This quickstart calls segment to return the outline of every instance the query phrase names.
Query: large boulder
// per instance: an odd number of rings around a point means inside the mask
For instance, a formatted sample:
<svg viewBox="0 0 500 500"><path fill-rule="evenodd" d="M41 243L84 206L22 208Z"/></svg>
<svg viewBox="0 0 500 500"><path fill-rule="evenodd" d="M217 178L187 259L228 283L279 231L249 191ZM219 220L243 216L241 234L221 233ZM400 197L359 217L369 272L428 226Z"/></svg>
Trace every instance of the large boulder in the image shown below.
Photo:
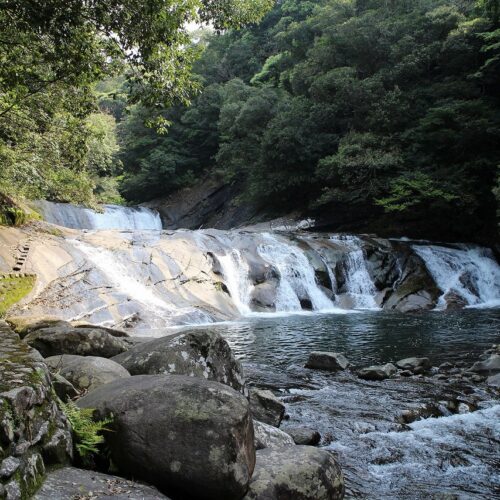
<svg viewBox="0 0 500 500"><path fill-rule="evenodd" d="M168 498L153 487L122 478L93 471L80 469L72 467L64 467L52 471L47 475L42 486L32 499L37 500L77 499L108 500L113 499L120 500L134 499L149 500L168 500Z"/></svg>
<svg viewBox="0 0 500 500"><path fill-rule="evenodd" d="M35 330L28 334L24 339L29 345L36 349L45 357L68 354L87 356L95 356L109 358L117 355L127 350L129 346L125 340L112 334L109 330L98 327L74 327L66 325L56 325L54 326Z"/></svg>
<svg viewBox="0 0 500 500"><path fill-rule="evenodd" d="M318 445L321 439L320 433L316 430L303 426L287 426L282 430L291 436L295 444L300 445L309 445L313 446Z"/></svg>
<svg viewBox="0 0 500 500"><path fill-rule="evenodd" d="M145 343L137 345L128 351L113 358L113 360L123 366L132 375L173 374L194 376L216 381L230 386L240 392L246 394L245 381L241 364L236 360L227 342L218 333L199 330L194 330L189 332L161 338Z"/></svg>
<svg viewBox="0 0 500 500"><path fill-rule="evenodd" d="M477 362L472 366L470 370L479 373L495 373L500 372L500 355L496 354L491 354L486 360Z"/></svg>
<svg viewBox="0 0 500 500"><path fill-rule="evenodd" d="M254 421L255 446L257 450L267 448L278 448L276 447L295 445L294 439L287 433L271 425L255 420Z"/></svg>
<svg viewBox="0 0 500 500"><path fill-rule="evenodd" d="M339 353L331 352L315 351L310 353L309 357L305 366L307 368L325 370L330 371L334 371L345 370L350 364L343 354Z"/></svg>
<svg viewBox="0 0 500 500"><path fill-rule="evenodd" d="M295 446L261 450L257 451L257 461L255 471L250 484L250 488L244 500L335 500L343 498L345 489L343 476L339 466L330 452L313 447L305 446Z"/></svg>
<svg viewBox="0 0 500 500"><path fill-rule="evenodd" d="M113 415L112 431L105 435L113 463L121 473L154 484L167 494L180 497L229 500L242 497L246 493L255 462L254 432L248 402L244 396L228 386L199 378L176 375L141 375L117 380L102 386L78 401L80 407L96 409L96 418L106 418Z"/></svg>
<svg viewBox="0 0 500 500"><path fill-rule="evenodd" d="M363 368L358 371L358 377L362 379L369 380L383 380L389 378L397 373L397 369L395 365L391 363L388 363L384 365L377 365Z"/></svg>
<svg viewBox="0 0 500 500"><path fill-rule="evenodd" d="M251 411L254 418L260 421L276 427L279 427L285 413L285 406L271 391L267 390L251 389L249 398Z"/></svg>
<svg viewBox="0 0 500 500"><path fill-rule="evenodd" d="M52 371L59 374L72 384L76 389L80 391L84 390L89 391L93 390L100 386L121 378L130 377L129 372L121 365L109 359L105 358L90 356L62 355L49 357L44 360Z"/></svg>

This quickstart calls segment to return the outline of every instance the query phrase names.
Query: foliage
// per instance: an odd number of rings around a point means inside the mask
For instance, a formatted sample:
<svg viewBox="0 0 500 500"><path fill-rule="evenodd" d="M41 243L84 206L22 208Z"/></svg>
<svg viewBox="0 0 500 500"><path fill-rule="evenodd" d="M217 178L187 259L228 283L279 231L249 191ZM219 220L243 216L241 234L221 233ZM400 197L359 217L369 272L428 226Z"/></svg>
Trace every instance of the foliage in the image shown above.
<svg viewBox="0 0 500 500"><path fill-rule="evenodd" d="M101 432L110 431L109 426L113 421L113 418L95 421L93 419L94 410L87 408L79 408L72 400L65 403L60 400L58 402L61 409L66 416L72 429L75 441L75 446L80 458L85 459L94 454L98 454L99 450L98 446L104 442L104 438Z"/></svg>
<svg viewBox="0 0 500 500"><path fill-rule="evenodd" d="M219 176L239 187L241 203L251 203L281 214L295 208L323 218L343 207L348 212L370 213L394 226L399 220L401 233L406 230L406 221L441 221L453 238L474 238L495 233L497 167L500 163L500 112L498 86L500 79L500 50L497 0L470 2L451 0L384 1L370 0L282 0L257 26L199 38L205 52L194 67L204 88L191 107L178 106L164 115L173 124L168 135L161 136L140 127L138 120L125 120L120 128L124 178L121 190L125 197L137 201L164 194L207 176Z"/></svg>

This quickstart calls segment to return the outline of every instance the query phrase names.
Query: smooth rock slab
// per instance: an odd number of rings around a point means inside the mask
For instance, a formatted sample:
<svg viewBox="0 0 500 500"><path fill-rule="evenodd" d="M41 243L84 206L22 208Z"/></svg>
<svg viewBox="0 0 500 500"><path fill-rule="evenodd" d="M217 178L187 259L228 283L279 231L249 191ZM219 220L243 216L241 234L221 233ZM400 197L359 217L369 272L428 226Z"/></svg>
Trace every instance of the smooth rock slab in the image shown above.
<svg viewBox="0 0 500 500"><path fill-rule="evenodd" d="M102 385L106 384L120 378L130 377L129 373L123 366L109 359L105 358L90 356L61 355L59 356L53 356L45 359L46 363L52 371L58 373L68 381L78 390L86 390L91 391Z"/></svg>
<svg viewBox="0 0 500 500"><path fill-rule="evenodd" d="M285 406L270 390L265 390L251 389L249 398L251 411L254 418L260 421L273 426L279 427L285 413Z"/></svg>
<svg viewBox="0 0 500 500"><path fill-rule="evenodd" d="M327 451L308 446L299 446L259 450L257 454L257 461L255 471L250 484L250 488L244 500L335 500L344 498L344 481L342 473L332 454Z"/></svg>
<svg viewBox="0 0 500 500"><path fill-rule="evenodd" d="M54 326L55 327L43 328L29 333L24 339L30 346L36 349L41 353L43 357L48 357L65 354L69 354L85 356L95 356L109 358L128 350L129 344L122 338L117 337L111 334L108 329L80 327Z"/></svg>
<svg viewBox="0 0 500 500"><path fill-rule="evenodd" d="M228 385L246 395L245 381L241 365L235 358L228 344L221 335L215 332L209 332L198 330L194 331L161 338L153 341L139 344L128 351L113 358L113 360L120 364L133 375L172 374L194 376L216 381Z"/></svg>
<svg viewBox="0 0 500 500"><path fill-rule="evenodd" d="M198 378L178 375L140 375L114 381L100 387L78 401L79 407L94 408L99 419L113 415L112 432L104 434L113 462L121 474L139 479L154 485L167 494L181 498L233 500L240 498L246 493L255 463L254 432L248 402L244 396L226 385Z"/></svg>
<svg viewBox="0 0 500 500"><path fill-rule="evenodd" d="M348 367L350 363L344 355L340 353L330 352L315 351L310 353L308 360L305 366L307 368L324 370L333 371L337 371L344 370Z"/></svg>
<svg viewBox="0 0 500 500"><path fill-rule="evenodd" d="M33 500L54 500L87 498L94 500L130 500L134 499L147 500L167 500L169 499L153 487L124 479L119 477L71 467L66 467L49 472L40 490L34 495Z"/></svg>
<svg viewBox="0 0 500 500"><path fill-rule="evenodd" d="M363 368L358 371L358 377L362 379L369 380L383 380L388 378L398 372L396 366L391 363L388 363L384 365L377 365Z"/></svg>
<svg viewBox="0 0 500 500"><path fill-rule="evenodd" d="M268 448L276 448L284 446L294 446L295 444L294 440L291 435L271 425L254 420L255 448L258 450Z"/></svg>

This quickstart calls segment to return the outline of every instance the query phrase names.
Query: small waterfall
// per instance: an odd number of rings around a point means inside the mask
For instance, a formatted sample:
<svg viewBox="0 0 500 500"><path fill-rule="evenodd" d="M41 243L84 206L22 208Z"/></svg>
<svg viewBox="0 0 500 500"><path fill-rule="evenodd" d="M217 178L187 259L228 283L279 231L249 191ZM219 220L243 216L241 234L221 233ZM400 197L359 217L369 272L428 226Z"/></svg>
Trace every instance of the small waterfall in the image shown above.
<svg viewBox="0 0 500 500"><path fill-rule="evenodd" d="M344 262L343 262L345 274L345 287L347 291L347 295L352 299L354 308L359 309L378 309L375 299L376 290L367 269L365 258L360 239L357 237L349 235L341 235L329 238L333 241L347 248L347 250Z"/></svg>
<svg viewBox="0 0 500 500"><path fill-rule="evenodd" d="M413 249L424 261L430 273L443 293L439 301L438 308L444 308L446 304L446 294L455 294L462 298L470 306L490 307L500 305L500 267L495 260L490 250L481 247L461 245L457 248L451 248L434 245L413 245Z"/></svg>
<svg viewBox="0 0 500 500"><path fill-rule="evenodd" d="M244 315L251 312L250 305L251 284L248 277L249 273L249 268L247 263L242 257L240 250L236 249L232 249L226 255L218 255L218 259L221 265L226 285L230 293L232 299L239 312Z"/></svg>
<svg viewBox="0 0 500 500"><path fill-rule="evenodd" d="M258 252L262 258L277 269L280 275L280 281L277 293L276 311L298 311L302 310L301 300L310 300L313 310L331 310L333 305L326 295L321 291L316 282L314 270L311 266L307 258L301 250L293 244L289 244L279 240L275 235L264 233L264 242L258 246Z"/></svg>
<svg viewBox="0 0 500 500"><path fill-rule="evenodd" d="M63 203L55 203L41 200L36 202L36 207L40 211L47 222L74 229L80 229L101 230L108 229L131 230L162 230L162 225L159 213L150 209L142 207L125 207L114 205L104 205L104 212L100 213L90 209L69 204Z"/></svg>

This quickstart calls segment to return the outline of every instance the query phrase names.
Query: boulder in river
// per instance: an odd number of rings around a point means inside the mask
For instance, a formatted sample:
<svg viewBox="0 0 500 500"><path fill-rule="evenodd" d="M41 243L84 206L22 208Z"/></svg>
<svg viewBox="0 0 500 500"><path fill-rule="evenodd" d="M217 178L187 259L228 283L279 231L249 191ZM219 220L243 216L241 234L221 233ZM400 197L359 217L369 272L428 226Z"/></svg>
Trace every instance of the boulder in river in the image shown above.
<svg viewBox="0 0 500 500"><path fill-rule="evenodd" d="M255 445L256 449L275 448L283 446L294 446L295 444L294 440L291 435L271 425L255 420L254 422Z"/></svg>
<svg viewBox="0 0 500 500"><path fill-rule="evenodd" d="M486 383L490 386L500 388L500 373L495 374L497 375L493 375L487 378Z"/></svg>
<svg viewBox="0 0 500 500"><path fill-rule="evenodd" d="M114 464L121 473L153 484L168 495L201 499L214 499L229 500L244 497L255 465L255 453L253 425L248 403L245 397L233 389L223 384L194 377L175 375L140 375L121 379L99 387L77 402L80 407L96 409L96 418L104 418L113 415L112 432L106 433L105 438Z"/></svg>
<svg viewBox="0 0 500 500"><path fill-rule="evenodd" d="M58 373L68 381L78 390L84 390L91 391L102 385L110 382L119 378L130 377L129 373L124 367L110 359L92 356L61 355L49 357L45 359L46 364L48 365L52 372Z"/></svg>
<svg viewBox="0 0 500 500"><path fill-rule="evenodd" d="M332 371L336 371L345 370L350 364L346 357L342 353L328 352L319 351L315 351L310 353L309 357L305 366L307 368L325 370Z"/></svg>
<svg viewBox="0 0 500 500"><path fill-rule="evenodd" d="M260 390L255 388L250 390L250 396L249 398L251 411L254 418L260 421L276 427L279 427L285 413L285 406L270 390Z"/></svg>
<svg viewBox="0 0 500 500"><path fill-rule="evenodd" d="M281 429L292 437L295 444L300 445L307 445L314 446L318 445L321 439L320 433L316 430L303 426L286 426L288 427Z"/></svg>
<svg viewBox="0 0 500 500"><path fill-rule="evenodd" d="M127 350L129 346L125 340L112 334L109 329L105 329L98 327L76 327L64 325L55 325L55 326L35 330L28 334L24 339L30 346L36 349L45 357L68 354L87 356L95 356L109 358L117 355Z"/></svg>
<svg viewBox="0 0 500 500"><path fill-rule="evenodd" d="M226 340L219 333L200 330L193 330L143 343L137 345L128 351L114 357L113 360L121 365L133 375L173 374L194 376L216 381L230 386L240 392L246 394L245 381L241 364L235 358Z"/></svg>
<svg viewBox="0 0 500 500"><path fill-rule="evenodd" d="M383 380L389 378L397 373L397 369L395 365L391 363L388 363L384 365L377 365L363 368L358 371L358 377L362 379L369 380Z"/></svg>
<svg viewBox="0 0 500 500"><path fill-rule="evenodd" d="M396 362L397 367L403 370L409 370L415 373L415 372L419 371L431 369L431 364L429 358L425 357L412 357L408 358L404 358Z"/></svg>
<svg viewBox="0 0 500 500"><path fill-rule="evenodd" d="M345 489L343 476L339 466L330 452L314 447L304 446L284 447L257 451L257 461L255 471L250 484L250 488L243 500L335 500L343 498Z"/></svg>
<svg viewBox="0 0 500 500"><path fill-rule="evenodd" d="M49 472L38 492L34 495L33 500L40 500L75 499L109 500L113 499L120 500L132 499L151 500L168 500L168 498L153 487L124 479L120 477L114 476L93 471L80 469L72 467L65 467Z"/></svg>
<svg viewBox="0 0 500 500"><path fill-rule="evenodd" d="M492 354L485 360L476 362L470 369L471 371L479 373L495 373L500 372L500 355L496 354Z"/></svg>

